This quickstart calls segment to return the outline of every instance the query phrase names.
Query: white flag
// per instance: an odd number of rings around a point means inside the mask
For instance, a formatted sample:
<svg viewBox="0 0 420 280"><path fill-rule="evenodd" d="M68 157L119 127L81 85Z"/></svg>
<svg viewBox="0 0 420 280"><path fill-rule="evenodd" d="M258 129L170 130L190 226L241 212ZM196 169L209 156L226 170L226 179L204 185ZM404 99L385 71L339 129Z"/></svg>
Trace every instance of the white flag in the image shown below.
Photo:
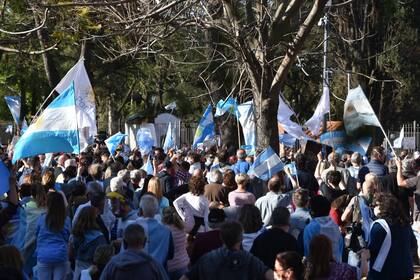
<svg viewBox="0 0 420 280"><path fill-rule="evenodd" d="M320 133L320 129L323 121L324 115L330 111L330 103L329 90L328 86L324 86L323 89L323 93L319 102L313 115L305 124L312 133L313 135L317 135Z"/></svg>
<svg viewBox="0 0 420 280"><path fill-rule="evenodd" d="M247 145L251 146L251 152L255 150L256 144L256 130L254 113L253 106L253 101L249 101L244 103L237 106L239 113L239 121L242 127L245 143L245 145Z"/></svg>
<svg viewBox="0 0 420 280"><path fill-rule="evenodd" d="M63 92L74 82L77 122L80 142L80 150L83 151L88 145L92 143L95 135L97 135L96 116L95 96L87 73L84 64L84 59L82 58L71 68L56 87L55 90L61 94Z"/></svg>
<svg viewBox="0 0 420 280"><path fill-rule="evenodd" d="M294 113L284 101L280 94L279 99L279 104L278 108L277 121L280 123L287 133L295 137L296 138L301 139L306 138L306 134L303 132L302 127L298 124L290 120L290 117L295 114Z"/></svg>
<svg viewBox="0 0 420 280"><path fill-rule="evenodd" d="M170 103L164 107L166 110L174 110L177 106L175 101Z"/></svg>
<svg viewBox="0 0 420 280"><path fill-rule="evenodd" d="M402 148L403 141L404 137L404 126L403 126L400 132L400 133L399 137L394 140L393 145L394 148Z"/></svg>

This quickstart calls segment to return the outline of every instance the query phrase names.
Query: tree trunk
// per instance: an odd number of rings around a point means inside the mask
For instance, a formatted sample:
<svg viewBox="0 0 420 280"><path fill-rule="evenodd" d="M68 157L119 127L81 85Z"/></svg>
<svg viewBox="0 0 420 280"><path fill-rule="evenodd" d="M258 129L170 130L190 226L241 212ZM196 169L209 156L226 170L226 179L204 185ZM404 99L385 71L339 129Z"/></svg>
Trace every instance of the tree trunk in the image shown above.
<svg viewBox="0 0 420 280"><path fill-rule="evenodd" d="M45 71L48 83L51 89L53 89L59 82L60 81L58 72L50 55L49 52L43 52L41 56L42 56ZM46 43L47 41L44 33L42 28L36 31L41 51L45 49ZM33 16L34 14L34 19L36 26L40 26L39 18L34 8Z"/></svg>
<svg viewBox="0 0 420 280"><path fill-rule="evenodd" d="M277 116L277 112L279 101L278 94L271 94L267 93L263 94L255 94L255 88L254 91L254 108L256 127L257 153L270 146L278 153L279 148L278 139L279 135L278 130Z"/></svg>

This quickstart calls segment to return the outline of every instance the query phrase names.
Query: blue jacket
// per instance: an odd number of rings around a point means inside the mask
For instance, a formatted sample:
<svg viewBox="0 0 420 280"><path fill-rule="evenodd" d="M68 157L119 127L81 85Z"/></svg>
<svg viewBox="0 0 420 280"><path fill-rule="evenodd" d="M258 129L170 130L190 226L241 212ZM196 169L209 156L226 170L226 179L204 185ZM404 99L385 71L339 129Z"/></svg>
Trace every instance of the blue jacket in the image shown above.
<svg viewBox="0 0 420 280"><path fill-rule="evenodd" d="M44 263L51 263L64 262L68 260L68 243L70 234L71 224L70 218L66 217L63 229L58 232L54 232L48 229L45 222L46 214L42 214L39 219L36 232L37 240L37 247L36 251L37 255L37 261Z"/></svg>
<svg viewBox="0 0 420 280"><path fill-rule="evenodd" d="M101 231L97 230L89 230L85 232L83 237L72 236L72 244L75 251L76 258L77 260L86 262L93 263L93 258L96 248L100 245L107 244L107 242Z"/></svg>
<svg viewBox="0 0 420 280"><path fill-rule="evenodd" d="M234 165L233 169L236 175L237 174L242 173L247 174L249 170L250 166L248 162L242 159L239 159L235 165Z"/></svg>

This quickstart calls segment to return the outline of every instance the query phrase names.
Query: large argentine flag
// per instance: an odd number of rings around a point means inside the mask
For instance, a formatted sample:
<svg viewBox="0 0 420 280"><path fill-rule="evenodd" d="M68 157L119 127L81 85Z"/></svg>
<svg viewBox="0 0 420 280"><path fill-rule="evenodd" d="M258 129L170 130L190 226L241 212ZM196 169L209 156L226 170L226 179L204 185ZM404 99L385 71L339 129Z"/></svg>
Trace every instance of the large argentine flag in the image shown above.
<svg viewBox="0 0 420 280"><path fill-rule="evenodd" d="M198 125L195 135L193 143L193 147L197 147L198 145L199 144L215 136L214 128L215 126L213 118L212 109L211 105L208 105L208 106L201 119Z"/></svg>
<svg viewBox="0 0 420 280"><path fill-rule="evenodd" d="M275 174L283 169L284 165L278 156L271 147L267 147L263 152L258 155L253 164L251 169L251 173L255 174L259 178L263 180L267 181Z"/></svg>
<svg viewBox="0 0 420 280"><path fill-rule="evenodd" d="M33 124L31 124L16 144L13 157L13 163L20 159L45 153L64 152L80 154L79 136L77 126L74 89L73 82L68 89L61 94L47 107Z"/></svg>

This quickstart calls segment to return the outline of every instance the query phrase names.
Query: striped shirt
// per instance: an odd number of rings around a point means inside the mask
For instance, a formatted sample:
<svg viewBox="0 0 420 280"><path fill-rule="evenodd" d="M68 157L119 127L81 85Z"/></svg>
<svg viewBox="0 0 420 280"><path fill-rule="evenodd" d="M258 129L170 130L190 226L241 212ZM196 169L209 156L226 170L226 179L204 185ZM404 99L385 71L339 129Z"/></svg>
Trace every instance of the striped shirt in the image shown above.
<svg viewBox="0 0 420 280"><path fill-rule="evenodd" d="M169 272L177 270L183 268L187 268L188 265L190 260L186 250L187 244L187 237L185 232L184 231L177 228L173 225L167 225L171 232L174 244L174 258L170 260L168 260L167 267L168 265L168 270Z"/></svg>

